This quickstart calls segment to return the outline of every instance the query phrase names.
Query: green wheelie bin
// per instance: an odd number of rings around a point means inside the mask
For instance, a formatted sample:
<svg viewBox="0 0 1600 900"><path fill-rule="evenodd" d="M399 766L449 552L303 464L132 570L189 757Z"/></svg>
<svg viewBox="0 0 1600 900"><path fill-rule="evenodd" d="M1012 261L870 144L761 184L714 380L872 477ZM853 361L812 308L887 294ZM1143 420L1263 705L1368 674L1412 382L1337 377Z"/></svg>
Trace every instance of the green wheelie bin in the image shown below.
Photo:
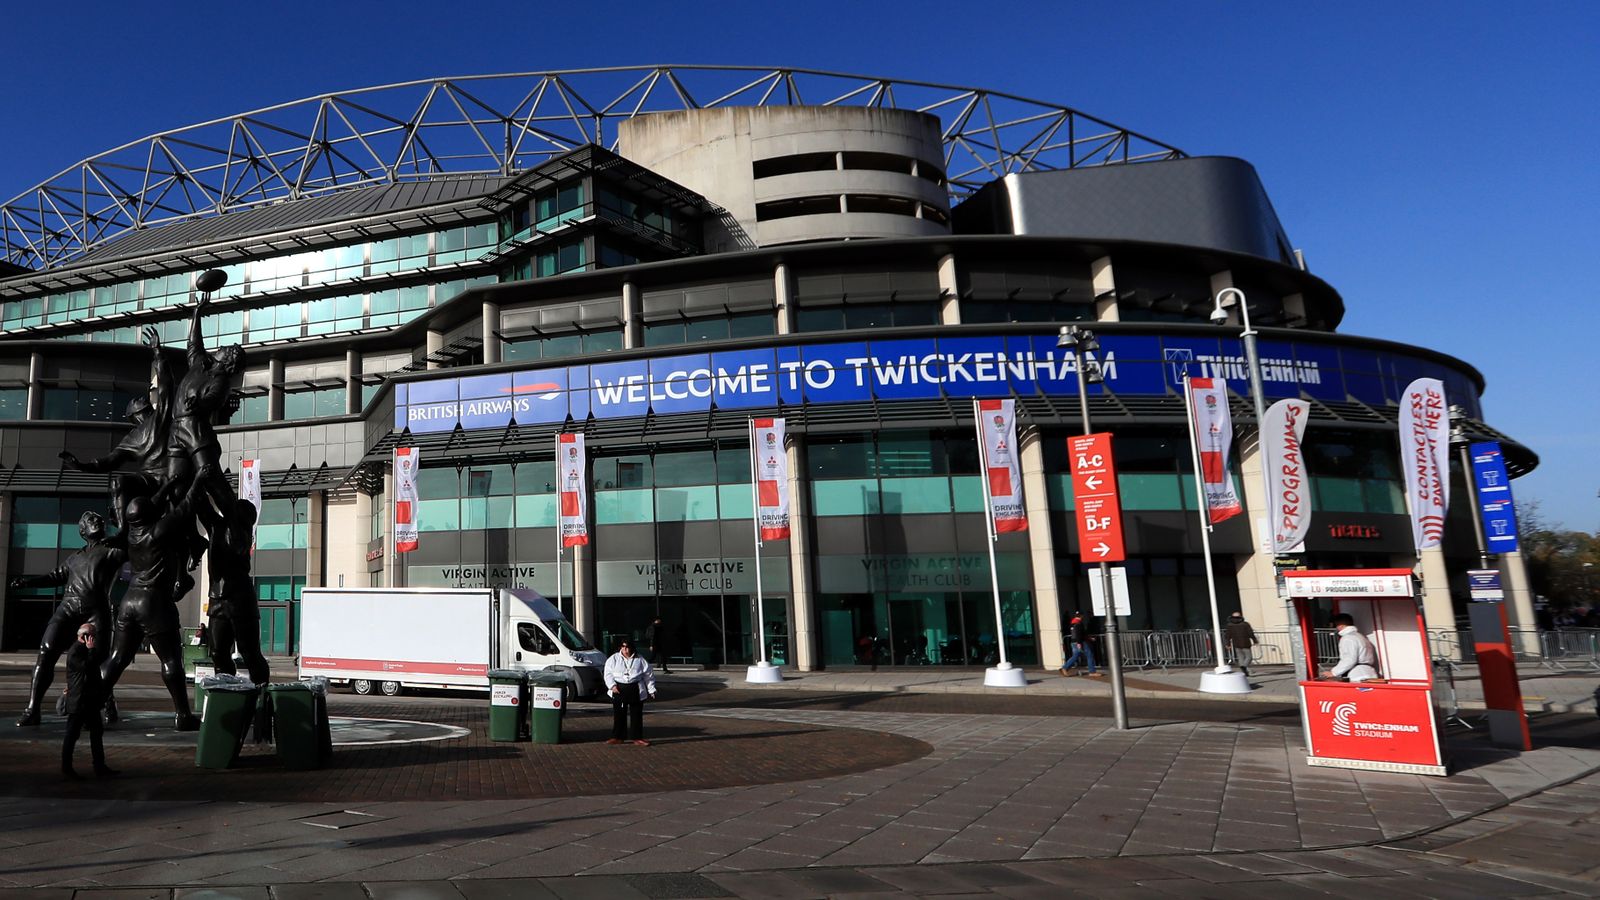
<svg viewBox="0 0 1600 900"><path fill-rule="evenodd" d="M210 655L203 628L183 628L181 632L182 638L182 657L186 673L192 676L196 674L196 665L209 665Z"/></svg>
<svg viewBox="0 0 1600 900"><path fill-rule="evenodd" d="M528 740L528 718L529 694L527 681L520 670L490 670L487 674L490 685L490 695L489 736L491 741L503 741L524 742Z"/></svg>
<svg viewBox="0 0 1600 900"><path fill-rule="evenodd" d="M272 684L267 689L273 712L277 756L285 769L298 770L316 769L325 765L331 753L331 737L327 711L325 682L293 682Z"/></svg>
<svg viewBox="0 0 1600 900"><path fill-rule="evenodd" d="M203 679L202 686L205 692L204 704L201 708L201 724L197 738L196 764L199 768L228 769L235 763L255 713L261 690L246 677L223 674Z"/></svg>
<svg viewBox="0 0 1600 900"><path fill-rule="evenodd" d="M214 667L208 661L204 663L197 663L193 671L194 688L193 693L193 709L197 711L203 710L205 702L206 694L203 684L204 679L211 677L216 674Z"/></svg>
<svg viewBox="0 0 1600 900"><path fill-rule="evenodd" d="M534 743L559 744L561 740L562 721L566 704L568 680L564 673L555 671L533 671L527 677L530 695L531 736Z"/></svg>

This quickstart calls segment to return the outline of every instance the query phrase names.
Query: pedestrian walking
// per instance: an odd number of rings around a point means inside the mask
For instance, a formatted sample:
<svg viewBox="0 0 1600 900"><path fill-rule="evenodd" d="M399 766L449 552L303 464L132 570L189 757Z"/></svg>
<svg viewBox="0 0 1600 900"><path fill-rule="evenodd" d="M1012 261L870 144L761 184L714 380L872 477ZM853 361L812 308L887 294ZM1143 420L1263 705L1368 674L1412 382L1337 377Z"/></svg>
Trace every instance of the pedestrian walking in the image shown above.
<svg viewBox="0 0 1600 900"><path fill-rule="evenodd" d="M618 745L627 741L639 746L649 746L642 733L643 703L648 699L654 699L657 693L653 670L649 662L637 655L631 641L623 640L614 654L607 659L604 670L604 680L613 704L613 733L607 744Z"/></svg>
<svg viewBox="0 0 1600 900"><path fill-rule="evenodd" d="M85 622L77 629L75 645L67 652L67 726L62 749L61 771L64 777L70 779L80 778L73 765L74 747L85 727L89 733L94 772L101 778L118 774L106 764L103 745L103 725L101 717L104 689L100 668L104 655L98 647L97 630L93 622Z"/></svg>
<svg viewBox="0 0 1600 900"><path fill-rule="evenodd" d="M1244 618L1241 611L1234 611L1230 615L1225 632L1225 640L1230 651L1232 662L1248 677L1248 665L1252 657L1252 647L1259 642L1251 626Z"/></svg>
<svg viewBox="0 0 1600 900"><path fill-rule="evenodd" d="M668 653L667 642L668 638L666 630L661 618L657 616L645 630L644 640L647 650L649 663L653 666L660 666L661 673L670 674L670 670L667 666Z"/></svg>
<svg viewBox="0 0 1600 900"><path fill-rule="evenodd" d="M1069 676L1075 673L1071 670L1081 661L1086 662L1088 677L1101 677L1097 670L1095 655L1090 642L1089 627L1087 621L1080 612L1074 612L1069 625L1069 656L1060 671L1061 676Z"/></svg>

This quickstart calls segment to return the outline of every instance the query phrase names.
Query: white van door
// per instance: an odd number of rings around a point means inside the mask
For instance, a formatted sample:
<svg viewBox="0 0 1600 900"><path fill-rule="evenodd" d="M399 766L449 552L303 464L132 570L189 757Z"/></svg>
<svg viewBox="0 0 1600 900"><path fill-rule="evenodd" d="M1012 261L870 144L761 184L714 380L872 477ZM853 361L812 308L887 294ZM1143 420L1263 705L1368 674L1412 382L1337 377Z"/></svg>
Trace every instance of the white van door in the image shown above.
<svg viewBox="0 0 1600 900"><path fill-rule="evenodd" d="M562 662L563 651L543 625L535 620L517 619L512 621L512 645L515 649L513 659L516 667L526 669L539 669Z"/></svg>

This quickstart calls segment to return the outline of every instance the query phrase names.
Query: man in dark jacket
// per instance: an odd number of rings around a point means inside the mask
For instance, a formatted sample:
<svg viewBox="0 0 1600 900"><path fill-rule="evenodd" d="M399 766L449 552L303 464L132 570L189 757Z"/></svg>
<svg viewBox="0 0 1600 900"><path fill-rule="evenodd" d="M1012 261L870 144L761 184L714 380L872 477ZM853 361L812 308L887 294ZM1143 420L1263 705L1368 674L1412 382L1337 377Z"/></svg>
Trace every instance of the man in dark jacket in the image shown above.
<svg viewBox="0 0 1600 900"><path fill-rule="evenodd" d="M98 635L109 635L111 620L110 591L127 556L118 541L107 541L104 518L93 512L86 512L79 518L79 532L86 546L72 553L59 568L45 575L16 577L9 582L13 588L53 586L64 588L62 601L56 606L44 631L33 671L28 702L24 712L17 722L18 727L39 725L41 705L53 679L55 664L72 645L73 636L80 625L91 623Z"/></svg>
<svg viewBox="0 0 1600 900"><path fill-rule="evenodd" d="M83 729L88 728L94 769L97 776L106 777L117 775L116 771L107 766L104 753L101 713L105 690L99 669L103 655L98 646L96 625L86 622L77 629L75 646L67 653L67 725L62 751L62 775L70 779L80 778L73 766L74 747Z"/></svg>
<svg viewBox="0 0 1600 900"><path fill-rule="evenodd" d="M1248 677L1248 665L1252 657L1252 648L1258 641L1251 625L1243 618L1242 612L1234 611L1230 616L1225 632L1225 639L1230 650L1233 663Z"/></svg>
<svg viewBox="0 0 1600 900"><path fill-rule="evenodd" d="M667 642L668 638L665 627L658 615L645 630L644 637L644 642L648 650L648 660L652 666L659 666L662 673L670 673L667 663Z"/></svg>
<svg viewBox="0 0 1600 900"><path fill-rule="evenodd" d="M1097 671L1095 656L1090 641L1088 622L1080 612L1075 612L1070 621L1069 630L1070 654L1060 671L1061 675L1066 676L1074 674L1072 670L1081 659L1087 663L1089 677L1101 677Z"/></svg>

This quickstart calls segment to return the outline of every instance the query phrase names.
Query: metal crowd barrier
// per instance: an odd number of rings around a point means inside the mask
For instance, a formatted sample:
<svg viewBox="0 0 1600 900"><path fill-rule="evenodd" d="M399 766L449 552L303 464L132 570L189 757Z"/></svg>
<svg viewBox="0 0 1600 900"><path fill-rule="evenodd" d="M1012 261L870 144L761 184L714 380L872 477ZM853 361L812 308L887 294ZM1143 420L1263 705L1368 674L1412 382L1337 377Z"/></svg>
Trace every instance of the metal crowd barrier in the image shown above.
<svg viewBox="0 0 1600 900"><path fill-rule="evenodd" d="M1197 629L1181 631L1124 631L1119 634L1122 664L1131 669L1140 669L1209 666L1215 659L1210 631ZM1559 671L1589 670L1600 671L1600 629L1563 629L1554 632L1512 628L1509 636L1519 661L1537 664ZM1252 649L1249 665L1293 665L1291 634L1290 630L1256 630L1257 643ZM1433 658L1453 663L1474 661L1472 634L1468 630L1442 629L1428 632L1430 650ZM1338 658L1338 636L1332 629L1315 629L1314 637L1318 662L1330 664Z"/></svg>

